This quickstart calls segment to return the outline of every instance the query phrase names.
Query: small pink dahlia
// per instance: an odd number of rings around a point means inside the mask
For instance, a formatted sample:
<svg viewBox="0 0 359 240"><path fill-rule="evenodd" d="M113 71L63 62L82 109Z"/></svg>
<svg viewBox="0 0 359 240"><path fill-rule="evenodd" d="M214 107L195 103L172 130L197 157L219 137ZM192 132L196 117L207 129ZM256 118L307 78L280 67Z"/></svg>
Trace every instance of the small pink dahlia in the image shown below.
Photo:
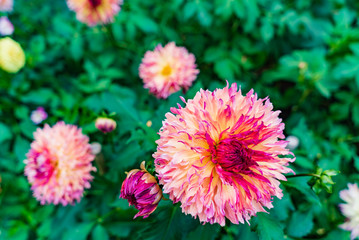
<svg viewBox="0 0 359 240"><path fill-rule="evenodd" d="M343 215L347 218L346 222L340 225L341 228L348 231L351 231L351 239L359 238L359 200L358 202L359 196L359 188L357 184L352 184L348 183L348 189L347 189L340 191L340 197L343 201L347 202L339 205L341 211Z"/></svg>
<svg viewBox="0 0 359 240"><path fill-rule="evenodd" d="M140 166L141 170L137 169L134 169L127 173L127 176L122 185L121 190L120 198L127 199L130 205L134 205L139 211L134 217L143 216L143 218L147 218L157 208L158 204L162 197L162 191L158 184L154 176L147 172L145 168L145 162L143 161Z"/></svg>
<svg viewBox="0 0 359 240"><path fill-rule="evenodd" d="M0 0L0 12L11 12L13 9L13 0Z"/></svg>
<svg viewBox="0 0 359 240"><path fill-rule="evenodd" d="M1 17L0 18L0 36L5 36L10 35L14 32L14 28L12 24L9 19L5 16Z"/></svg>
<svg viewBox="0 0 359 240"><path fill-rule="evenodd" d="M158 98L166 98L173 93L178 91L182 88L186 91L192 84L192 83L196 78L199 71L196 67L195 60L195 55L188 53L187 49L183 47L177 47L174 42L170 42L164 48L159 43L154 51L147 51L139 68L139 76L143 79L145 88L147 89Z"/></svg>
<svg viewBox="0 0 359 240"><path fill-rule="evenodd" d="M199 218L200 222L218 223L224 227L226 217L234 224L243 223L258 212L265 212L264 207L272 208L272 196L282 197L279 180L286 180L284 174L293 171L286 167L294 158L279 157L279 155L294 155L286 148L287 142L279 139L283 139L284 124L278 116L281 111L272 111L273 107L268 98L258 99L251 89L244 97L241 92L236 90L238 85L234 84L229 88L217 89L213 92L201 90L197 93L193 100L188 100L185 107L171 108L172 113L168 113L159 134L161 139L157 140L158 147L154 155L159 181L163 186L163 192L169 194L170 199L176 202L180 201L183 212Z"/></svg>
<svg viewBox="0 0 359 240"><path fill-rule="evenodd" d="M34 197L42 204L50 203L57 204L61 203L62 205L73 204L75 200L80 201L85 188L90 188L90 182L93 178L89 172L97 170L91 163L94 159L94 155L91 152L91 147L88 137L82 134L82 130L73 125L68 125L63 122L59 122L52 127L46 124L43 129L38 128L34 135L34 140L31 145L31 148L27 154L27 159L23 162L26 164L25 169L25 173L32 188Z"/></svg>
<svg viewBox="0 0 359 240"><path fill-rule="evenodd" d="M120 5L124 2L121 0L67 0L67 4L70 9L76 12L76 16L78 20L90 26L94 26L98 24L104 24L109 23L113 21L115 15L119 12L121 8Z"/></svg>
<svg viewBox="0 0 359 240"><path fill-rule="evenodd" d="M48 115L43 107L38 107L36 110L32 111L30 118L31 119L33 123L38 124L39 124L43 121L47 119Z"/></svg>

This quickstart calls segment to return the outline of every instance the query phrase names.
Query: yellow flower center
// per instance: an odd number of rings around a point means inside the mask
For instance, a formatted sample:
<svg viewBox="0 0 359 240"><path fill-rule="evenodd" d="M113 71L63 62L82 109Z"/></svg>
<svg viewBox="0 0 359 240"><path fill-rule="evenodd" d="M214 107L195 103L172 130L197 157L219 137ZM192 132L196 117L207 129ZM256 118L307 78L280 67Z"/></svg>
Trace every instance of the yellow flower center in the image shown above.
<svg viewBox="0 0 359 240"><path fill-rule="evenodd" d="M162 69L161 74L164 76L169 76L171 73L172 72L172 68L168 65L167 65Z"/></svg>

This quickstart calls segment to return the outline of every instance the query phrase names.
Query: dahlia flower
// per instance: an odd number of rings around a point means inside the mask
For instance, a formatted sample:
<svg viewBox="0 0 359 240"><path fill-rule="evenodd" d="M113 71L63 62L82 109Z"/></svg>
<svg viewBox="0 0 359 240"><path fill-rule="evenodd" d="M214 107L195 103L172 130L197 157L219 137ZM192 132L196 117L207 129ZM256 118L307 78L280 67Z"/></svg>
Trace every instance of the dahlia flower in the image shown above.
<svg viewBox="0 0 359 240"><path fill-rule="evenodd" d="M134 169L127 173L127 176L122 185L121 190L120 198L127 199L130 206L133 205L140 211L133 217L143 216L143 218L147 218L156 209L158 204L162 197L162 191L157 182L154 176L147 172L145 168L145 162L143 161L140 166L141 170L137 169Z"/></svg>
<svg viewBox="0 0 359 240"><path fill-rule="evenodd" d="M10 35L14 32L14 28L12 24L9 19L5 16L1 17L0 18L0 35L5 36Z"/></svg>
<svg viewBox="0 0 359 240"><path fill-rule="evenodd" d="M25 54L19 43L15 42L15 41L8 37L7 37L0 39L0 68L10 73L15 73L17 72L24 66L25 62Z"/></svg>
<svg viewBox="0 0 359 240"><path fill-rule="evenodd" d="M76 201L80 201L85 188L90 188L90 182L93 178L89 172L97 170L91 163L94 159L94 155L91 152L91 148L88 137L82 134L82 130L73 125L68 125L63 122L59 122L52 127L46 124L43 129L38 128L34 135L34 140L31 145L31 148L27 154L27 159L23 162L26 164L25 169L25 173L31 186L35 198L42 204L50 203L63 205L72 204Z"/></svg>
<svg viewBox="0 0 359 240"><path fill-rule="evenodd" d="M347 219L345 223L340 225L341 228L348 231L351 231L351 239L359 238L359 200L358 202L359 196L359 189L357 184L352 184L348 183L348 189L347 189L340 191L340 197L343 201L347 202L339 205L340 209L342 213Z"/></svg>
<svg viewBox="0 0 359 240"><path fill-rule="evenodd" d="M0 12L11 12L13 9L13 0L0 0Z"/></svg>
<svg viewBox="0 0 359 240"><path fill-rule="evenodd" d="M104 117L100 117L96 119L95 124L96 128L103 132L103 133L107 133L112 131L116 129L117 124L116 123L113 119Z"/></svg>
<svg viewBox="0 0 359 240"><path fill-rule="evenodd" d="M147 51L139 68L139 75L143 80L144 84L144 88L149 89L150 93L154 94L158 98L166 98L173 93L179 91L182 87L185 91L191 86L199 71L196 67L195 60L195 55L188 53L187 49L183 47L177 47L174 42L170 42L165 46L158 44L154 51Z"/></svg>
<svg viewBox="0 0 359 240"><path fill-rule="evenodd" d="M31 115L30 117L33 123L38 124L47 119L48 116L46 112L43 107L38 107L36 110L32 111Z"/></svg>
<svg viewBox="0 0 359 240"><path fill-rule="evenodd" d="M113 21L114 17L120 10L120 5L124 2L121 0L67 0L67 4L70 9L76 12L76 16L78 20L90 26L94 26L98 24L104 24L109 23Z"/></svg>
<svg viewBox="0 0 359 240"><path fill-rule="evenodd" d="M225 225L225 218L236 224L247 221L258 212L265 212L264 207L272 208L272 196L282 197L279 180L286 180L284 174L293 171L286 167L295 158L288 158L284 155L294 155L286 148L287 142L279 139L283 139L284 124L278 116L281 111L272 111L273 107L268 98L258 99L252 90L243 96L235 83L229 88L217 89L213 92L201 90L197 93L193 100L184 101L186 107L171 108L171 113L166 113L166 118L159 133L160 139L156 141L158 145L157 150L154 154L156 171L158 173L159 183L163 185L163 192L169 194L170 199L175 202L181 202L181 207L183 212L199 218L200 222L219 223L221 227Z"/></svg>

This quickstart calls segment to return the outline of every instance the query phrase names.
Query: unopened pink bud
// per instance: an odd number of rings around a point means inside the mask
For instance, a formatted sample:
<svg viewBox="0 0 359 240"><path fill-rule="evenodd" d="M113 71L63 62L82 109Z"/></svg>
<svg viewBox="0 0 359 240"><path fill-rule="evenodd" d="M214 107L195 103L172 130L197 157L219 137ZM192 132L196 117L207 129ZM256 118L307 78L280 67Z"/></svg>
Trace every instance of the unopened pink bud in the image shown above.
<svg viewBox="0 0 359 240"><path fill-rule="evenodd" d="M127 199L130 205L134 205L139 211L134 217L143 216L143 218L147 218L157 208L158 204L162 197L162 191L158 184L154 176L147 172L145 168L145 164L144 160L141 164L141 169L135 169L130 171L127 176L122 185L121 190L120 198Z"/></svg>
<svg viewBox="0 0 359 240"><path fill-rule="evenodd" d="M113 119L104 117L99 117L98 119L97 117L95 124L96 128L103 132L103 133L107 133L112 131L116 129L117 124L116 123Z"/></svg>

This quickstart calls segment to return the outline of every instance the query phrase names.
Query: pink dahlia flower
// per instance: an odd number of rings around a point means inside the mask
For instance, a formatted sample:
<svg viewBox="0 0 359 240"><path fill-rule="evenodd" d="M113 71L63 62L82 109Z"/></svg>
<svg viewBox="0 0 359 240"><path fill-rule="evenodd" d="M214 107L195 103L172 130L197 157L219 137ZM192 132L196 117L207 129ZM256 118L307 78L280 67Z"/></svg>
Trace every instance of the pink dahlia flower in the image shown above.
<svg viewBox="0 0 359 240"><path fill-rule="evenodd" d="M90 182L93 178L89 172L97 170L91 163L94 159L94 155L91 152L91 147L88 137L82 134L82 131L75 126L66 124L63 122L59 122L52 127L46 124L43 129L38 128L34 135L34 140L31 145L31 148L27 154L27 158L25 161L25 173L33 191L34 197L42 204L50 203L57 204L61 203L62 205L73 204L75 200L80 201L85 188L90 188Z"/></svg>
<svg viewBox="0 0 359 240"><path fill-rule="evenodd" d="M13 0L0 0L0 12L11 12L13 9Z"/></svg>
<svg viewBox="0 0 359 240"><path fill-rule="evenodd" d="M14 32L14 28L12 24L9 19L5 16L1 17L0 18L0 35L3 36L11 35Z"/></svg>
<svg viewBox="0 0 359 240"><path fill-rule="evenodd" d="M143 79L145 88L147 89L158 98L166 98L173 93L178 91L182 88L186 91L192 84L192 83L196 78L199 71L196 67L194 54L189 54L185 47L177 47L174 42L170 42L164 47L159 44L154 51L147 51L139 68L139 76Z"/></svg>
<svg viewBox="0 0 359 240"><path fill-rule="evenodd" d="M117 124L116 123L113 119L104 117L100 117L96 119L95 124L96 128L103 132L103 133L107 133L112 131L116 129Z"/></svg>
<svg viewBox="0 0 359 240"><path fill-rule="evenodd" d="M359 200L358 202L359 196L359 189L357 184L352 184L348 183L348 189L347 189L340 191L340 198L347 203L344 203L339 205L340 209L342 213L347 219L345 223L340 225L341 228L348 231L351 231L351 239L359 238Z"/></svg>
<svg viewBox="0 0 359 240"><path fill-rule="evenodd" d="M154 154L156 171L158 173L159 183L163 185L163 192L169 194L170 199L176 202L180 201L183 212L199 218L200 222L219 223L221 227L225 225L225 218L236 224L247 221L258 212L265 212L264 207L272 208L272 196L282 197L279 180L286 180L284 174L293 171L286 167L294 158L280 157L278 155L294 155L286 148L287 142L279 139L283 139L284 124L278 116L281 111L272 111L273 107L268 98L258 99L251 89L244 97L241 92L236 90L238 85L234 84L229 88L217 89L213 92L201 90L197 93L193 100L188 100L185 107L171 108L171 113L166 113L166 118L160 131L157 150Z"/></svg>
<svg viewBox="0 0 359 240"><path fill-rule="evenodd" d="M114 17L120 10L120 5L124 2L121 0L67 0L67 4L70 9L76 12L76 16L78 20L90 26L94 26L98 24L104 24L109 23L113 21Z"/></svg>
<svg viewBox="0 0 359 240"><path fill-rule="evenodd" d="M143 216L143 218L147 218L156 209L158 204L162 197L162 191L157 182L154 176L147 172L145 168L145 164L144 160L141 164L141 170L137 169L132 170L128 173L126 178L122 184L120 198L127 199L130 205L134 205L139 211L134 217Z"/></svg>

